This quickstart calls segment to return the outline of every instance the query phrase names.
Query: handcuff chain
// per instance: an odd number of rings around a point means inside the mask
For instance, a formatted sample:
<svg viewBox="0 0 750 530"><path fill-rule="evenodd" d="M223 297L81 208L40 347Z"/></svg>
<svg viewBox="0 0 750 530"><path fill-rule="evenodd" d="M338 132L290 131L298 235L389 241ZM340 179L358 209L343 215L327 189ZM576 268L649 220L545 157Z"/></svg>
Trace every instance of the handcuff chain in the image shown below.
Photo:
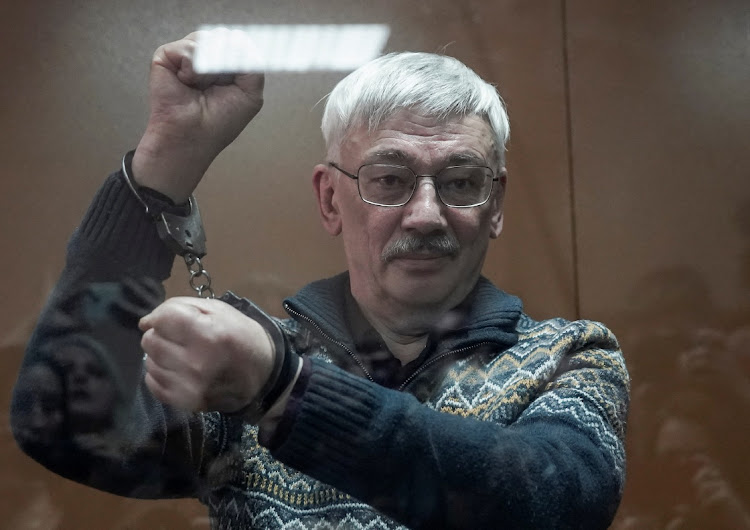
<svg viewBox="0 0 750 530"><path fill-rule="evenodd" d="M211 277L203 266L200 258L190 253L186 253L183 257L190 275L189 284L192 289L196 292L199 298L215 299L215 294L211 286ZM197 280L201 280L201 283L197 283Z"/></svg>

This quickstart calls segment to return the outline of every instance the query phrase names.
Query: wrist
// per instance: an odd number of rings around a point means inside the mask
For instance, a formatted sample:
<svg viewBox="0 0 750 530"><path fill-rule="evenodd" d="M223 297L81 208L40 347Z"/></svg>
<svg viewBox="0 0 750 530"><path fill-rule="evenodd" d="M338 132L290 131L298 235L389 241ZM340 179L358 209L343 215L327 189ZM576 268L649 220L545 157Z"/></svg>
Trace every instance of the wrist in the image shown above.
<svg viewBox="0 0 750 530"><path fill-rule="evenodd" d="M140 141L133 156L132 162L133 178L138 185L152 189L167 196L176 204L184 204L191 195L212 162L214 158L196 153L195 143L188 144L174 143L167 142L147 133Z"/></svg>
<svg viewBox="0 0 750 530"><path fill-rule="evenodd" d="M299 374L299 368L302 362L300 356L293 351L284 331L276 321L248 299L238 297L228 290L220 299L248 317L265 332L269 340L269 347L271 351L272 363L269 374L264 377L265 381L249 403L240 409L229 414L240 417L248 423L257 424L262 420L288 391ZM252 383L248 386L257 386Z"/></svg>

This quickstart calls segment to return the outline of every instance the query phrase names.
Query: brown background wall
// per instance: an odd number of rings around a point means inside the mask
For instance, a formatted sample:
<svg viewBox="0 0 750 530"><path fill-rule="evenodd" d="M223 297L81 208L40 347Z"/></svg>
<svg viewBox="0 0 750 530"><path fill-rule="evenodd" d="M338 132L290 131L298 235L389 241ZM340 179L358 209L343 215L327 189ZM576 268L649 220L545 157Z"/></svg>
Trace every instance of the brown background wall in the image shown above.
<svg viewBox="0 0 750 530"><path fill-rule="evenodd" d="M750 159L750 4L745 0L677 0L621 2L612 0L336 1L103 1L5 0L0 21L0 179L0 246L3 250L0 405L3 417L1 440L0 528L154 528L159 520L168 528L205 528L204 509L194 501L147 502L120 499L58 479L18 453L7 431L7 405L23 343L62 264L66 240L104 176L117 167L123 152L135 146L147 118L146 87L150 55L160 43L178 38L204 22L281 23L388 23L393 31L386 50L446 50L498 85L509 107L513 130L505 233L490 251L484 272L502 287L523 297L528 312L536 317L585 317L606 321L619 335L634 378L629 437L629 482L616 527L637 528L743 528L739 519L750 504L750 466L746 454L750 432ZM207 227L210 253L206 263L219 290L232 289L253 297L278 315L278 301L307 282L343 269L341 246L319 227L309 181L311 167L323 157L318 100L342 77L338 73L268 75L266 104L260 115L212 167L198 194ZM169 286L173 294L187 292L181 266Z"/></svg>

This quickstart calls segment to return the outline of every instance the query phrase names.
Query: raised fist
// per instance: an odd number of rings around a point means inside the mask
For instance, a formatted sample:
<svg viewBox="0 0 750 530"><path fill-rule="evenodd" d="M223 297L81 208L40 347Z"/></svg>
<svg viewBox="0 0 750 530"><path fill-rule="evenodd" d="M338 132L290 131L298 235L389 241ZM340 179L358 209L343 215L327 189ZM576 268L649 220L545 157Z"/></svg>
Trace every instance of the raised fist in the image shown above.
<svg viewBox="0 0 750 530"><path fill-rule="evenodd" d="M236 138L262 107L263 99L264 76L263 72L215 74L197 74L193 67L193 59L200 42L212 37L214 32L227 32L229 29L215 29L208 32L195 32L178 41L165 44L157 49L152 60L150 78L150 115L148 125L134 155L132 166L136 182L164 193L178 203L183 203L193 191L216 156Z"/></svg>

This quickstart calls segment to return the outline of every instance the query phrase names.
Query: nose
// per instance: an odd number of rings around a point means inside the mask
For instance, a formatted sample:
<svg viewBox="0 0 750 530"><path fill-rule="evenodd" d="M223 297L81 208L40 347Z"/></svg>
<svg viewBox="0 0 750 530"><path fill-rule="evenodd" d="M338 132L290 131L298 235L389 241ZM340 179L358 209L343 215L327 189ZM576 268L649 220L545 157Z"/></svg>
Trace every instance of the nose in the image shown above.
<svg viewBox="0 0 750 530"><path fill-rule="evenodd" d="M413 230L426 234L436 231L447 229L447 221L444 214L444 205L438 196L435 186L434 178L422 177L418 177L417 184L413 194L410 200L404 207L404 213L402 223L402 227L406 230Z"/></svg>

